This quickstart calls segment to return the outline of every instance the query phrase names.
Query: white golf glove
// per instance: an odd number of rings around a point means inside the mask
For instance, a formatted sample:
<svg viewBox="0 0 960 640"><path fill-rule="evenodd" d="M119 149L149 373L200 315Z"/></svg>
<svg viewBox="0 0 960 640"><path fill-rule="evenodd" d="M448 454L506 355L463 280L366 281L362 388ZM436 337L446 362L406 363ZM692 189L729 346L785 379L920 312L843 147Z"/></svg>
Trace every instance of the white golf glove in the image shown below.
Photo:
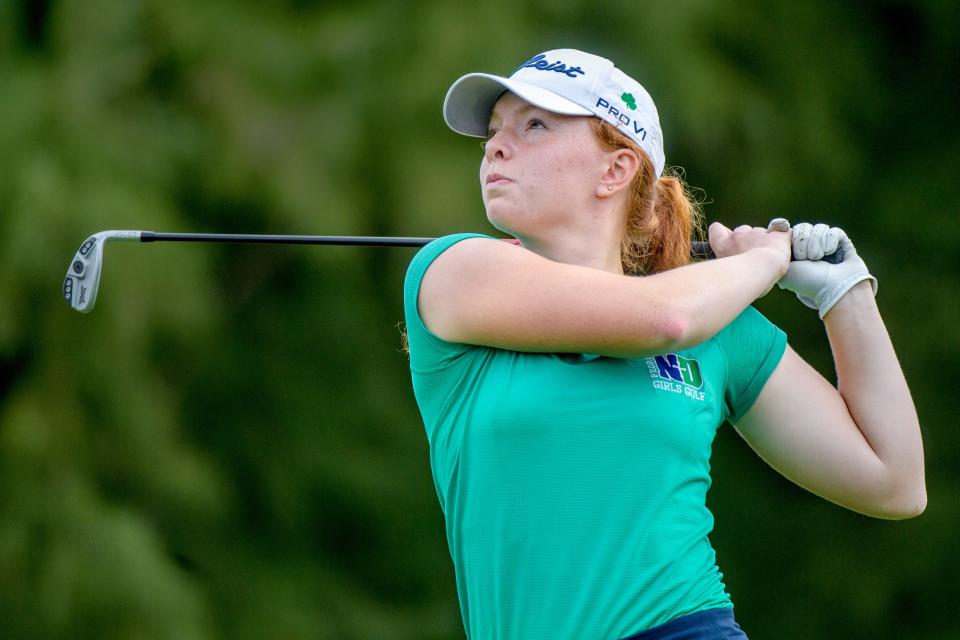
<svg viewBox="0 0 960 640"><path fill-rule="evenodd" d="M793 259L787 272L777 285L781 288L794 292L805 305L818 311L821 320L852 286L864 280L870 280L875 296L878 288L877 280L869 272L864 262L857 254L853 244L842 229L822 224L799 223L792 228L792 247ZM836 265L821 260L824 256L840 251L844 260Z"/></svg>

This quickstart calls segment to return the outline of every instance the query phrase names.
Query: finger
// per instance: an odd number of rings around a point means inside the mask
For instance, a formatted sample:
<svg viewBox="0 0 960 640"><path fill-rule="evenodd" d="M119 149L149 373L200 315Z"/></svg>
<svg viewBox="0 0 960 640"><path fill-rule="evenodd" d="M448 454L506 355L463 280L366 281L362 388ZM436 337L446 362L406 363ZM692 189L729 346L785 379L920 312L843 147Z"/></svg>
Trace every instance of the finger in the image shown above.
<svg viewBox="0 0 960 640"><path fill-rule="evenodd" d="M784 218L774 218L769 222L767 229L768 232L773 231L782 232L786 232L790 230L790 224L788 220Z"/></svg>
<svg viewBox="0 0 960 640"><path fill-rule="evenodd" d="M824 246L830 228L827 224L818 223L812 227L809 239L807 243L807 254L806 259L811 260L819 260L825 255Z"/></svg>
<svg viewBox="0 0 960 640"><path fill-rule="evenodd" d="M754 228L749 225L738 225L734 230L734 232L738 232L747 231L752 229Z"/></svg>
<svg viewBox="0 0 960 640"><path fill-rule="evenodd" d="M793 258L796 260L803 260L807 259L807 248L813 226L806 222L797 224L793 228L792 240L793 248Z"/></svg>
<svg viewBox="0 0 960 640"><path fill-rule="evenodd" d="M836 228L839 234L838 249L844 262L856 255L856 250L852 242L847 235L841 228Z"/></svg>
<svg viewBox="0 0 960 640"><path fill-rule="evenodd" d="M824 255L832 255L838 250L842 237L845 237L843 230L837 227L831 227L824 242Z"/></svg>
<svg viewBox="0 0 960 640"><path fill-rule="evenodd" d="M708 240L711 247L715 250L732 234L731 230L721 223L715 222L708 227Z"/></svg>

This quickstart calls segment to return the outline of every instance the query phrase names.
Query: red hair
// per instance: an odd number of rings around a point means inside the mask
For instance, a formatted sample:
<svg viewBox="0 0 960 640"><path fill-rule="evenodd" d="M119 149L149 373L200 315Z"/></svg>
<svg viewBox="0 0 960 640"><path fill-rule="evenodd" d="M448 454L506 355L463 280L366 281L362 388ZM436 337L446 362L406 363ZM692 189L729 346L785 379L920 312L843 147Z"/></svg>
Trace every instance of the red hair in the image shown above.
<svg viewBox="0 0 960 640"><path fill-rule="evenodd" d="M626 207L625 231L621 244L621 260L624 273L628 275L652 274L691 263L691 244L695 233L699 239L703 234L701 208L680 175L669 168L657 180L653 164L648 155L614 126L597 118L590 118L591 125L598 140L603 148L609 151L625 148L633 150L640 159L640 167L631 184Z"/></svg>

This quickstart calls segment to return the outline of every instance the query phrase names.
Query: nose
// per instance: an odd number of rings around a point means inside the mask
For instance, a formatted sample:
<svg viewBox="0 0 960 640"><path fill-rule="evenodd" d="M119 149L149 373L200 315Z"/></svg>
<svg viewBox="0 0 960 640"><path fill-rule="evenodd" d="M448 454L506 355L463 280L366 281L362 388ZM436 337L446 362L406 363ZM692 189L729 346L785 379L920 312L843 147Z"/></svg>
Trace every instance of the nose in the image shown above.
<svg viewBox="0 0 960 640"><path fill-rule="evenodd" d="M484 143L484 153L485 159L489 162L507 159L512 155L512 143L508 140L508 136L505 129L500 129Z"/></svg>

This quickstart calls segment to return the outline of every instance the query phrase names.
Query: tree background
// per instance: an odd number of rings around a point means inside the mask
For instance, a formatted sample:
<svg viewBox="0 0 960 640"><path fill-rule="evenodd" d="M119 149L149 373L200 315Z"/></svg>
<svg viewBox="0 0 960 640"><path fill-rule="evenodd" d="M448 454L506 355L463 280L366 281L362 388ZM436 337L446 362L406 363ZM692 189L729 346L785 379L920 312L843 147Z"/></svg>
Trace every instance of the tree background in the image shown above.
<svg viewBox="0 0 960 640"><path fill-rule="evenodd" d="M196 245L110 245L95 313L77 315L58 298L66 266L83 239L100 229L433 236L464 230L488 231L475 178L481 149L446 128L439 113L444 93L456 76L476 70L506 73L540 50L568 46L604 54L645 84L660 106L668 159L705 193L708 220L762 225L773 215L845 227L880 281L878 300L918 404L927 451L929 507L920 519L896 523L867 519L815 498L777 476L725 426L716 443L710 504L718 521L712 538L742 625L753 638L960 638L953 602L960 573L956 393L960 367L960 236L953 228L960 200L957 129L960 10L951 0L776 0L729 0L406 2L71 0L0 0L0 582L0 638L454 639L463 637L450 559L399 332L402 274L414 250ZM820 321L789 294L776 289L758 304L815 366L832 378L830 355Z"/></svg>

